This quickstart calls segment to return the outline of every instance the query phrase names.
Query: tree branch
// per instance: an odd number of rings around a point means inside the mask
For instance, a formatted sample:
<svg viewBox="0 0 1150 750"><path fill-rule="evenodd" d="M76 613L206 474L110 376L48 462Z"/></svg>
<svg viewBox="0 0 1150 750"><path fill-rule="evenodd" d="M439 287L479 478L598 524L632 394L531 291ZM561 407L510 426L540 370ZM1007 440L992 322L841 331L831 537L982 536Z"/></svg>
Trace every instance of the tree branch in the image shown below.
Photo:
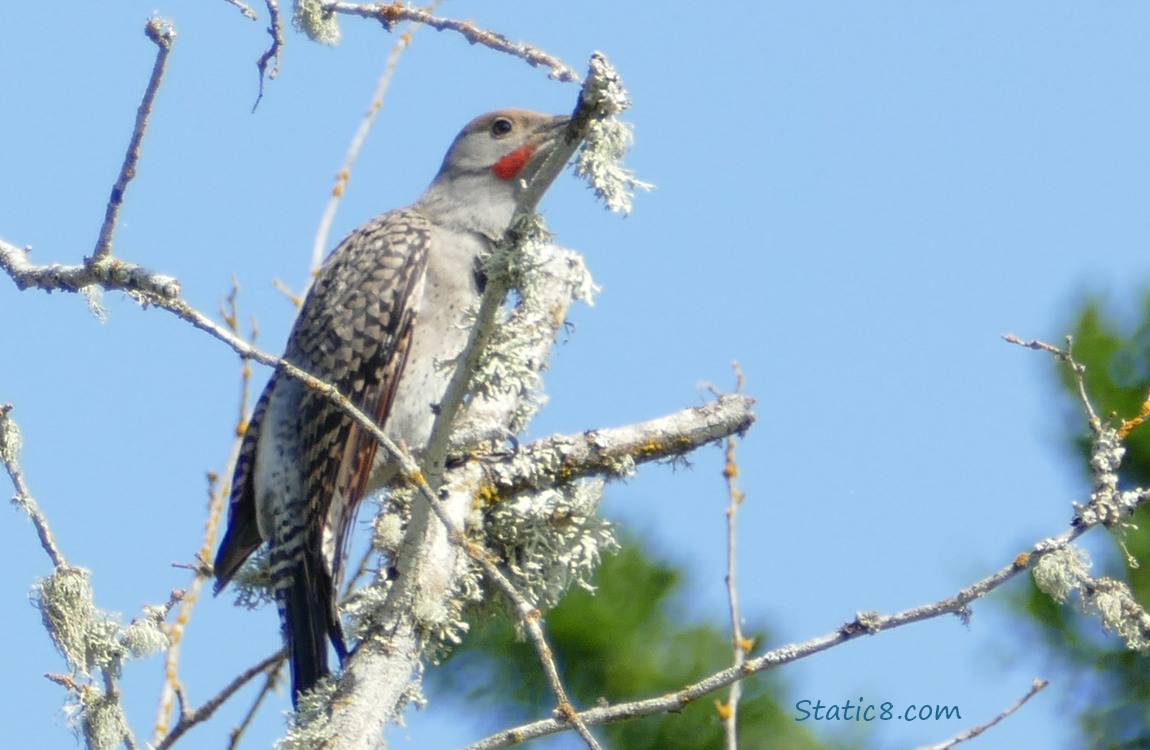
<svg viewBox="0 0 1150 750"><path fill-rule="evenodd" d="M947 740L936 744L919 748L919 750L948 750L961 743L976 738L992 727L996 725L1018 710L1033 697L1047 687L1048 681L1036 678L1028 691L1013 704L989 721L966 730Z"/></svg>
<svg viewBox="0 0 1150 750"><path fill-rule="evenodd" d="M533 442L512 453L493 453L480 458L484 485L480 491L483 496L502 498L591 476L621 477L630 474L637 464L681 457L705 445L745 431L754 423L753 398L741 395L724 395L702 406L688 408L663 417L622 427L598 429L572 435L556 435Z"/></svg>
<svg viewBox="0 0 1150 750"><path fill-rule="evenodd" d="M425 10L405 6L399 3L375 3L359 4L343 2L325 2L320 6L326 12L378 19L388 31L396 23L407 21L426 25L438 31L453 31L460 34L471 44L478 44L522 59L533 67L543 66L549 69L549 77L564 82L581 82L575 71L557 58L530 45L513 43L503 35L478 28L471 22L439 17L433 15Z"/></svg>
<svg viewBox="0 0 1150 750"><path fill-rule="evenodd" d="M112 242L115 226L128 184L135 176L142 141L154 103L176 35L174 26L168 21L153 17L146 22L145 31L147 37L157 45L157 53L152 72L137 114L130 142L119 174L107 203L105 216L92 257L94 261L103 260L111 254Z"/></svg>

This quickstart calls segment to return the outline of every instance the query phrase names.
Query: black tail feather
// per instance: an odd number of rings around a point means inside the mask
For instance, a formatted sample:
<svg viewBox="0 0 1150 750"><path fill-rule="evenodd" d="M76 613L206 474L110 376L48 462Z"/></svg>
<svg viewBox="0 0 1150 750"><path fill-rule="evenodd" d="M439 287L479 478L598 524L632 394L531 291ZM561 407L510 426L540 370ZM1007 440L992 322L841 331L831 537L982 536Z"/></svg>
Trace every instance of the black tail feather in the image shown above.
<svg viewBox="0 0 1150 750"><path fill-rule="evenodd" d="M341 663L346 656L347 651L335 603L334 588L330 576L321 564L302 560L293 568L291 585L279 591L278 600L282 625L291 660L293 706L298 707L299 695L313 687L321 679L330 674L328 659L328 642L334 646Z"/></svg>

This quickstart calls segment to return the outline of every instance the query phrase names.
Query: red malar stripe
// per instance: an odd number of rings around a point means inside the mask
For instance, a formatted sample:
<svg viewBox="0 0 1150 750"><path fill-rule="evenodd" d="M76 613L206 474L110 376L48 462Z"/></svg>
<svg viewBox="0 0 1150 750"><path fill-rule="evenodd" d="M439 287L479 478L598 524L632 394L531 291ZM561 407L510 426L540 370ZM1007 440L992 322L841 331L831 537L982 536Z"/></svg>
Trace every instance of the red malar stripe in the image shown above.
<svg viewBox="0 0 1150 750"><path fill-rule="evenodd" d="M529 145L525 145L506 155L496 162L491 169L496 176L503 180L509 180L517 176L535 153L536 147Z"/></svg>

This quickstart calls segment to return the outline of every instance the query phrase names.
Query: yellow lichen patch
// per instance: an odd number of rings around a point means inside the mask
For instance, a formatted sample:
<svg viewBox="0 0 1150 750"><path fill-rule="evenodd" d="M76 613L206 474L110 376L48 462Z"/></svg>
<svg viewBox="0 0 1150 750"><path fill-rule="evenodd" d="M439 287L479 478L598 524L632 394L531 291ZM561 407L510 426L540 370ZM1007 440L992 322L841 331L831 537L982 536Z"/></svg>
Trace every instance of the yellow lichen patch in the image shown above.
<svg viewBox="0 0 1150 750"><path fill-rule="evenodd" d="M498 503L501 499L500 493L494 484L485 483L480 485L473 495L473 508L483 508L490 507Z"/></svg>

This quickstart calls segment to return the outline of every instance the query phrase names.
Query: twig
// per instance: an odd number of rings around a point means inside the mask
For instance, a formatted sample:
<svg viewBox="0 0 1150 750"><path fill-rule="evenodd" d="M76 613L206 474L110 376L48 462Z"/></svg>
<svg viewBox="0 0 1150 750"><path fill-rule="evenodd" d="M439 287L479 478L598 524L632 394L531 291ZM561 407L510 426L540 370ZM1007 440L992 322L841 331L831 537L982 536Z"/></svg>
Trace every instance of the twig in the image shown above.
<svg viewBox="0 0 1150 750"><path fill-rule="evenodd" d="M269 13L269 25L266 29L272 40L270 45L257 60L257 66L259 77L259 85L257 98L253 105L252 111L254 112L262 99L264 92L265 80L274 80L278 74L281 54L284 45L283 24L277 0L264 0ZM271 69L267 68L271 62Z"/></svg>
<svg viewBox="0 0 1150 750"><path fill-rule="evenodd" d="M1020 698L1013 704L988 722L974 727L963 732L948 740L929 746L923 746L918 750L947 750L961 743L979 736L988 729L996 725L1018 710L1028 701L1048 685L1048 681L1036 678L1027 693Z"/></svg>
<svg viewBox="0 0 1150 750"><path fill-rule="evenodd" d="M312 254L311 267L313 271L319 268L326 250L331 225L340 202L345 193L352 174L352 169L360 151L370 132L376 116L383 105L385 96L395 72L400 56L411 43L412 37L418 26L417 25L401 34L389 53L385 68L378 81L368 109L363 116L348 148L343 164L337 174L337 178L326 207L318 226Z"/></svg>
<svg viewBox="0 0 1150 750"><path fill-rule="evenodd" d="M1088 425L1093 433L1097 436L1101 428L1101 423L1087 395L1084 377L1085 367L1074 359L1072 351L1072 337L1067 336L1067 346L1065 350L1038 340L1024 340L1013 334L1005 334L1001 337L1007 342L1037 351L1044 351L1053 355L1060 361L1066 362L1075 378L1079 394L1079 400L1083 405L1088 418Z"/></svg>
<svg viewBox="0 0 1150 750"><path fill-rule="evenodd" d="M258 20L258 16L250 6L240 0L224 0L229 4L233 5L239 9L242 15L250 20Z"/></svg>
<svg viewBox="0 0 1150 750"><path fill-rule="evenodd" d="M577 82L581 80L574 70L557 58L530 45L513 43L503 35L478 28L471 22L433 16L424 9L407 7L397 3L377 3L359 4L343 2L325 2L321 8L327 12L377 19L389 30L397 23L407 21L423 24L440 31L450 30L459 33L471 44L480 44L496 51L508 54L522 59L533 67L543 66L549 69L549 77L564 82Z"/></svg>
<svg viewBox="0 0 1150 750"><path fill-rule="evenodd" d="M750 649L743 636L737 586L737 512L746 495L738 487L739 468L736 458L736 438L732 435L726 440L726 457L723 473L726 482L728 494L727 525L727 572L726 579L732 632L733 666L738 670L745 662L747 653ZM719 714L724 723L724 732L727 750L738 750L738 707L741 696L742 681L735 681L730 685L727 702L718 704ZM733 365L736 375L736 393L742 392L745 377L736 361Z"/></svg>
<svg viewBox="0 0 1150 750"><path fill-rule="evenodd" d="M235 750L238 746L246 729L251 725L260 706L278 682L281 670L286 662L286 651L281 653L281 661L268 671L264 684L244 716L243 720L230 732L228 750Z"/></svg>
<svg viewBox="0 0 1150 750"><path fill-rule="evenodd" d="M19 462L19 455L22 445L22 438L19 428L10 415L14 405L10 404L0 405L0 458L16 491L11 501L27 514L37 532L42 547L49 557L54 567L64 567L67 563L56 543L47 519L32 496L26 483Z"/></svg>
<svg viewBox="0 0 1150 750"><path fill-rule="evenodd" d="M206 565L195 567L193 577L182 599L179 612L174 623L168 629L168 646L165 650L165 678L161 688L153 734L153 746L168 734L174 700L180 687L179 666L182 639L204 584L208 578ZM218 476L213 473L208 476L209 511L204 535L198 555L199 560L210 560L214 546L217 528L230 491L228 482L218 483ZM236 438L230 463L234 463L241 442Z"/></svg>
<svg viewBox="0 0 1150 750"><path fill-rule="evenodd" d="M166 63L176 36L175 29L171 22L158 18L150 18L145 26L145 33L157 46L157 53L150 79L138 110L130 142L119 174L107 203L105 216L92 257L92 261L99 261L110 256L115 225L127 186L135 176L142 141L156 96L166 67Z"/></svg>
<svg viewBox="0 0 1150 750"><path fill-rule="evenodd" d="M182 710L179 721L161 740L153 743L155 750L167 750L184 734L196 725L209 719L219 707L241 688L258 675L267 671L284 660L285 652L281 649L245 670L215 695L194 711Z"/></svg>

